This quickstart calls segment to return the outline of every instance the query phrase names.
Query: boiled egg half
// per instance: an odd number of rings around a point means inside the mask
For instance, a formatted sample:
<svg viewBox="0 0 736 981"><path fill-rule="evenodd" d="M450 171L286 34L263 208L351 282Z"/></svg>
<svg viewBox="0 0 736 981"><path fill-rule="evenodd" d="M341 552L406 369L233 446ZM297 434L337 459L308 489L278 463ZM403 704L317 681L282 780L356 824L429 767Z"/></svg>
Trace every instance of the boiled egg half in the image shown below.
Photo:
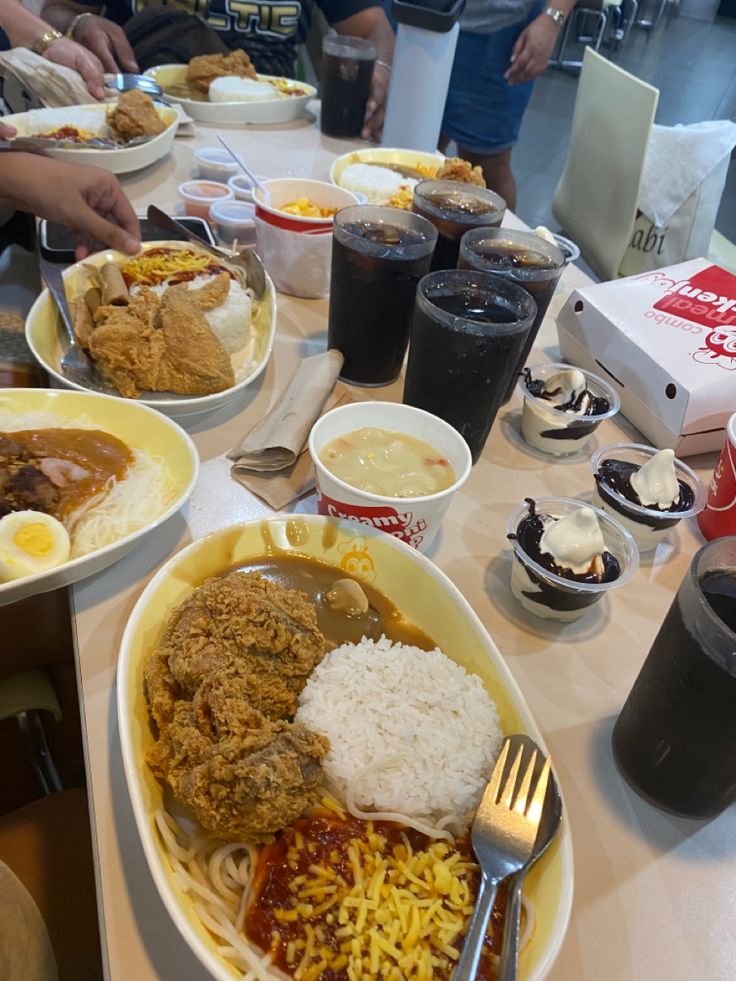
<svg viewBox="0 0 736 981"><path fill-rule="evenodd" d="M0 519L0 581L8 581L40 573L56 567L68 560L71 548L69 535L62 523L55 518L42 512L29 510L10 513Z"/></svg>

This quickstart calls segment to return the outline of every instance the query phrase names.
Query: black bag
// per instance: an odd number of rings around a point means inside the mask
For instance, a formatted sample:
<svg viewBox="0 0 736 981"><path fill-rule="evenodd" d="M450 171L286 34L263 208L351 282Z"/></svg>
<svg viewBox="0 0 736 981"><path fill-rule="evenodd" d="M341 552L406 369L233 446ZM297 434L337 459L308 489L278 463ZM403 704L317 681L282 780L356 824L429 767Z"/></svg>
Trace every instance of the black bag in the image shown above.
<svg viewBox="0 0 736 981"><path fill-rule="evenodd" d="M134 16L125 24L124 30L134 52L141 71L166 63L187 64L194 56L209 54L228 54L230 50L220 36L199 17L188 12L165 6L150 6Z"/></svg>

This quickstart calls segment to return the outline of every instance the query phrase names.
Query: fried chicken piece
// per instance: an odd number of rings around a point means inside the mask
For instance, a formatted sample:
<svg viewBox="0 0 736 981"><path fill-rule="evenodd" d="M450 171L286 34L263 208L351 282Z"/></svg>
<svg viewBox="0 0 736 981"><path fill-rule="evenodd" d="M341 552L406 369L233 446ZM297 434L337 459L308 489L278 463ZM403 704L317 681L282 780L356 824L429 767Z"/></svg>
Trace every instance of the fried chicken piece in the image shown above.
<svg viewBox="0 0 736 981"><path fill-rule="evenodd" d="M474 166L467 161L460 158L455 157L453 158L447 158L435 175L435 179L455 181L474 185L485 188L487 185L480 166Z"/></svg>
<svg viewBox="0 0 736 981"><path fill-rule="evenodd" d="M186 79L190 86L206 95L212 82L215 78L226 76L234 76L255 79L257 74L247 53L241 50L235 50L227 55L213 54L197 56L191 59L187 68Z"/></svg>
<svg viewBox="0 0 736 981"><path fill-rule="evenodd" d="M173 719L146 758L156 775L168 782L177 798L191 808L203 828L227 840L263 841L295 819L316 801L322 774L322 761L329 747L328 740L298 724L268 720L250 704L251 689L247 683L236 675L223 672L212 676L203 683L192 702L180 701L176 703Z"/></svg>
<svg viewBox="0 0 736 981"><path fill-rule="evenodd" d="M223 301L229 288L229 276L223 274L200 290L189 290L185 284L169 288L164 295L159 312L160 323L165 349L158 368L156 389L186 395L206 395L221 391L235 385L235 376L230 355L206 322L202 311L216 307ZM219 299L223 283L226 287L223 298Z"/></svg>
<svg viewBox="0 0 736 981"><path fill-rule="evenodd" d="M145 391L156 390L166 343L162 332L156 325L160 303L156 295L146 288L125 307L115 306L99 307L94 318L98 325L89 338L89 350L106 382L116 388L124 397L137 398Z"/></svg>
<svg viewBox="0 0 736 981"><path fill-rule="evenodd" d="M182 692L173 676L169 667L167 654L158 650L146 660L144 667L144 692L150 713L161 732L173 720L176 702L182 698Z"/></svg>
<svg viewBox="0 0 736 981"><path fill-rule="evenodd" d="M107 116L107 123L116 137L126 143L137 137L148 136L155 136L163 132L167 127L156 110L150 95L139 90L131 90L121 94L118 100L117 105Z"/></svg>
<svg viewBox="0 0 736 981"><path fill-rule="evenodd" d="M254 573L233 572L222 578L210 579L195 591L172 616L158 651L167 655L172 676L186 694L193 698L202 681L209 675L230 667L260 691L258 706L268 718L279 719L295 714L297 698L313 668L320 662L329 645L317 627L316 610L301 592L287 589Z"/></svg>

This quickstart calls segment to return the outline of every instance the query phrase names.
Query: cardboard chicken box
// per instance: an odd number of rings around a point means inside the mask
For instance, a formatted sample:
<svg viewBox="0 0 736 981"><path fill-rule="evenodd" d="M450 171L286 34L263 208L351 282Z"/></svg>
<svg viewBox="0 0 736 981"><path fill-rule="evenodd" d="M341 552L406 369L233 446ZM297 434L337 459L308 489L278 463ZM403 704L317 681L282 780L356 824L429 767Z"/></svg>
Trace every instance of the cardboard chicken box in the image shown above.
<svg viewBox="0 0 736 981"><path fill-rule="evenodd" d="M727 419L736 409L736 276L703 258L574 291L557 318L560 349L565 360L605 376L621 396L622 412L642 433L648 442L659 448L672 447L680 457L721 449Z"/></svg>

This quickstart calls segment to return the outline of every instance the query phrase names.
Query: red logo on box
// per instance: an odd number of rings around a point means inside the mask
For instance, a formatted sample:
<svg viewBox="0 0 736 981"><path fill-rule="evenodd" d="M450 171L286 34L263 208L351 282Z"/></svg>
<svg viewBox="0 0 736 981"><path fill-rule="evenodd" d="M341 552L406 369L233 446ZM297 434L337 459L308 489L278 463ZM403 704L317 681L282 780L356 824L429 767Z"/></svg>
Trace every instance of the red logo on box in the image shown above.
<svg viewBox="0 0 736 981"><path fill-rule="evenodd" d="M425 519L414 520L412 511L398 512L390 506L361 506L336 501L318 491L317 499L318 513L332 517L353 521L376 528L398 538L417 548L423 539L427 526Z"/></svg>
<svg viewBox="0 0 736 981"><path fill-rule="evenodd" d="M686 280L668 282L663 296L653 305L653 309L669 313L710 329L702 345L692 355L695 360L704 363L713 363L728 370L736 370L736 276L717 266L710 266Z"/></svg>

